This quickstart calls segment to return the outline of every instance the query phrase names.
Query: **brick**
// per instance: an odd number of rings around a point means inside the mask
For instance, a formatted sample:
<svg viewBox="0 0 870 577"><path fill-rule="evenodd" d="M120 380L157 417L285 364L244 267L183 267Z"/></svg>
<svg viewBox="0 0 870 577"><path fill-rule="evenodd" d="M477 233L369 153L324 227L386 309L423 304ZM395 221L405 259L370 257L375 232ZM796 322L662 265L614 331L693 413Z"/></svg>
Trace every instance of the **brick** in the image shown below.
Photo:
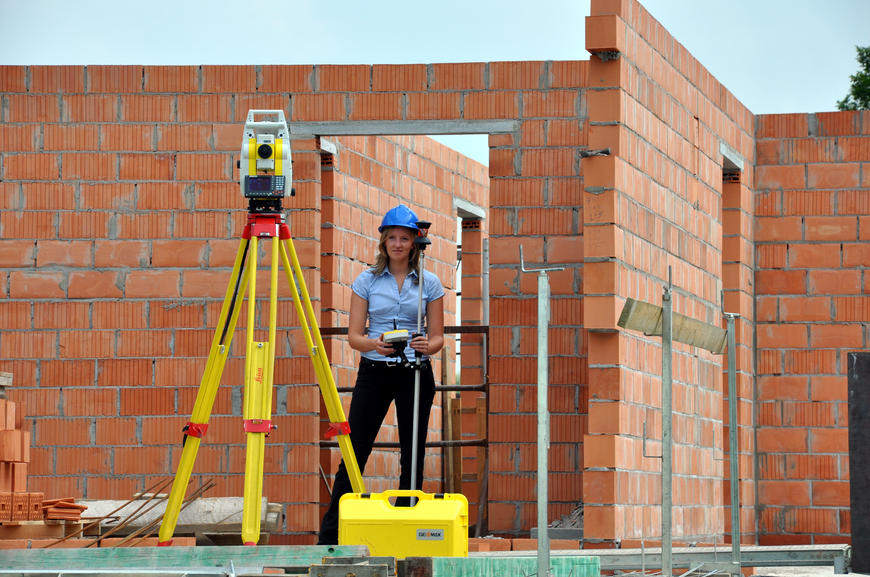
<svg viewBox="0 0 870 577"><path fill-rule="evenodd" d="M755 274L755 286L758 294L806 294L807 290L807 271L758 270Z"/></svg>
<svg viewBox="0 0 870 577"><path fill-rule="evenodd" d="M232 155L220 154L177 154L177 179L182 180L234 180L234 164Z"/></svg>
<svg viewBox="0 0 870 577"><path fill-rule="evenodd" d="M519 112L519 93L511 90L506 92L474 92L466 94L464 98L464 111L463 118L468 119L517 119Z"/></svg>
<svg viewBox="0 0 870 577"><path fill-rule="evenodd" d="M118 239L138 239L161 238L169 238L171 232L170 228L172 221L172 214L168 212L153 212L149 213L127 214L119 213L115 222Z"/></svg>
<svg viewBox="0 0 870 577"><path fill-rule="evenodd" d="M141 92L142 88L144 71L143 66L89 65L87 69L87 78L88 92L95 93L130 93Z"/></svg>
<svg viewBox="0 0 870 577"><path fill-rule="evenodd" d="M115 122L118 118L118 97L109 95L79 94L73 94L62 97L62 121L67 122Z"/></svg>
<svg viewBox="0 0 870 577"><path fill-rule="evenodd" d="M760 190L783 189L802 189L807 188L807 181L806 168L803 166L759 166L756 170L756 189Z"/></svg>
<svg viewBox="0 0 870 577"><path fill-rule="evenodd" d="M149 252L147 243L139 241L124 241L104 240L95 242L95 249L94 266L99 267L127 267L136 268L148 266L149 262Z"/></svg>
<svg viewBox="0 0 870 577"><path fill-rule="evenodd" d="M79 187L79 200L82 210L95 209L99 210L112 209L128 210L135 207L135 185L131 183L82 183Z"/></svg>
<svg viewBox="0 0 870 577"><path fill-rule="evenodd" d="M51 154L17 154L13 155L3 155L2 178L9 180L59 180L59 155Z"/></svg>
<svg viewBox="0 0 870 577"><path fill-rule="evenodd" d="M758 378L758 401L805 401L809 399L808 377L776 376L766 376Z"/></svg>
<svg viewBox="0 0 870 577"><path fill-rule="evenodd" d="M484 81L485 63L441 63L432 65L432 70L430 90L481 90L485 88Z"/></svg>
<svg viewBox="0 0 870 577"><path fill-rule="evenodd" d="M72 184L53 182L34 182L32 183L22 183L23 199L23 208L31 210L72 210L76 208L75 199L75 186Z"/></svg>
<svg viewBox="0 0 870 577"><path fill-rule="evenodd" d="M119 179L136 181L147 180L173 180L174 174L175 155L171 154L120 154L120 162Z"/></svg>
<svg viewBox="0 0 870 577"><path fill-rule="evenodd" d="M175 221L175 228L173 236L177 238L224 238L229 236L228 220L226 212L185 212L177 213Z"/></svg>
<svg viewBox="0 0 870 577"><path fill-rule="evenodd" d="M810 325L810 346L817 348L862 348L864 344L862 325L858 324L834 324L830 325Z"/></svg>
<svg viewBox="0 0 870 577"><path fill-rule="evenodd" d="M810 379L811 396L809 397L814 401L846 401L848 386L846 376L815 376Z"/></svg>
<svg viewBox="0 0 870 577"><path fill-rule="evenodd" d="M816 481L812 483L812 505L819 507L850 507L850 498L849 483L840 481Z"/></svg>
<svg viewBox="0 0 870 577"><path fill-rule="evenodd" d="M203 93L248 92L256 91L256 71L254 66L242 65L203 65L201 69L203 87L202 88Z"/></svg>
<svg viewBox="0 0 870 577"><path fill-rule="evenodd" d="M117 329L130 328L141 329L147 327L147 312L146 303L138 301L111 301L107 302L93 302L93 328Z"/></svg>
<svg viewBox="0 0 870 577"><path fill-rule="evenodd" d="M120 97L120 120L128 122L175 122L175 110L176 96L161 96L146 94L127 94Z"/></svg>
<svg viewBox="0 0 870 577"><path fill-rule="evenodd" d="M823 263L830 268L836 268L840 262L840 257L841 245L837 244L790 244L788 250L788 265L792 268L818 268L819 263Z"/></svg>
<svg viewBox="0 0 870 577"><path fill-rule="evenodd" d="M230 281L230 271L193 270L189 270L184 272L184 281L183 296L186 298L222 298L226 293L227 287ZM258 280L261 280L257 283L258 295L264 286L268 288L268 284L264 285L258 274ZM279 280L279 295L281 291L280 287L282 283Z"/></svg>
<svg viewBox="0 0 870 577"><path fill-rule="evenodd" d="M262 80L257 90L266 93L289 93L312 92L313 88L311 83L314 72L314 67L310 65L262 65L260 75Z"/></svg>
<svg viewBox="0 0 870 577"><path fill-rule="evenodd" d="M848 270L838 269L836 270L810 270L808 280L808 293L814 295L826 295L859 294L861 291L860 271L856 270Z"/></svg>
<svg viewBox="0 0 870 577"><path fill-rule="evenodd" d="M125 286L125 297L130 298L176 298L180 296L180 271L132 271L127 274Z"/></svg>
<svg viewBox="0 0 870 577"><path fill-rule="evenodd" d="M180 301L168 302L152 301L150 305L150 328L204 328L205 314L202 302L190 301Z"/></svg>
<svg viewBox="0 0 870 577"><path fill-rule="evenodd" d="M6 332L0 344L0 352L3 358L57 358L57 335L53 332Z"/></svg>
<svg viewBox="0 0 870 577"><path fill-rule="evenodd" d="M207 125L157 125L157 151L207 151L211 149L209 142L212 137L212 127ZM241 130L239 132L234 149L238 149L241 138Z"/></svg>
<svg viewBox="0 0 870 577"><path fill-rule="evenodd" d="M525 61L521 62L490 62L489 67L489 90L530 89L540 89L546 81L544 65L544 61Z"/></svg>
<svg viewBox="0 0 870 577"><path fill-rule="evenodd" d="M177 99L177 106L176 121L181 123L200 122L233 122L232 114L231 95L219 94L209 95L179 95Z"/></svg>
<svg viewBox="0 0 870 577"><path fill-rule="evenodd" d="M65 212L59 214L59 220L58 229L60 238L71 239L82 238L80 239L101 238L106 238L109 234L109 213L99 212Z"/></svg>
<svg viewBox="0 0 870 577"><path fill-rule="evenodd" d="M117 341L117 357L166 357L172 355L172 331L151 331L139 329L134 331L119 331Z"/></svg>
<svg viewBox="0 0 870 577"><path fill-rule="evenodd" d="M759 481L759 502L765 505L794 506L806 506L810 504L810 483L803 481Z"/></svg>
<svg viewBox="0 0 870 577"><path fill-rule="evenodd" d="M149 125L102 125L100 129L101 140L100 147L101 151L122 151L126 152L135 151L151 151L153 148L153 127Z"/></svg>
<svg viewBox="0 0 870 577"><path fill-rule="evenodd" d="M755 242L776 241L780 242L791 241L798 241L803 240L802 222L800 217L770 218L759 217L755 219Z"/></svg>
<svg viewBox="0 0 870 577"><path fill-rule="evenodd" d="M153 375L152 366L154 359L99 359L98 364L97 385L103 387L117 387L121 386L138 387L152 386Z"/></svg>
<svg viewBox="0 0 870 577"><path fill-rule="evenodd" d="M780 321L785 322L801 322L828 321L832 320L832 303L830 298L822 297L801 297L799 298L784 298L780 299Z"/></svg>
<svg viewBox="0 0 870 577"><path fill-rule="evenodd" d="M578 88L588 86L588 61L555 61L550 63L550 88Z"/></svg>
<svg viewBox="0 0 870 577"><path fill-rule="evenodd" d="M757 435L757 445L759 453L807 453L809 447L808 443L809 437L807 429L789 428L759 428Z"/></svg>
<svg viewBox="0 0 870 577"><path fill-rule="evenodd" d="M426 66L422 64L382 65L374 64L372 68L372 92L406 92L423 91L427 89L427 77Z"/></svg>
<svg viewBox="0 0 870 577"><path fill-rule="evenodd" d="M5 97L9 105L6 121L11 122L28 122L51 123L60 121L60 97L48 95L23 95L11 94Z"/></svg>
<svg viewBox="0 0 870 577"><path fill-rule="evenodd" d="M790 114L762 115L758 116L758 126L756 134L756 138L806 138L809 134L807 114L802 113L798 114Z"/></svg>
<svg viewBox="0 0 870 577"><path fill-rule="evenodd" d="M40 386L45 387L91 387L95 385L95 360L58 360L56 361L41 361L41 367Z"/></svg>
<svg viewBox="0 0 870 577"><path fill-rule="evenodd" d="M350 105L349 120L398 120L402 119L402 113L403 99L401 94L371 94L363 93L361 94L353 94L349 96Z"/></svg>
<svg viewBox="0 0 870 577"><path fill-rule="evenodd" d="M54 272L33 272L11 271L9 275L9 294L11 298L25 298L29 299L48 298L66 298L64 273Z"/></svg>
<svg viewBox="0 0 870 577"><path fill-rule="evenodd" d="M97 151L99 146L99 125L70 125L46 124L43 128L43 150L48 151Z"/></svg>
<svg viewBox="0 0 870 577"><path fill-rule="evenodd" d="M31 329L31 307L29 302L0 302L0 317L4 318L3 329ZM0 430L3 430L2 420L0 420Z"/></svg>
<svg viewBox="0 0 870 577"><path fill-rule="evenodd" d="M74 267L85 267L92 266L93 260L93 243L89 241L54 241L46 240L37 242L37 252L36 265L39 267L55 265Z"/></svg>
<svg viewBox="0 0 870 577"><path fill-rule="evenodd" d="M33 125L16 126L4 125L0 125L0 150L7 151L35 152L39 150L39 131L37 126Z"/></svg>
<svg viewBox="0 0 870 577"><path fill-rule="evenodd" d="M121 278L117 272L101 271L83 271L69 273L68 298L119 298L123 295L119 287L123 282Z"/></svg>
<svg viewBox="0 0 870 577"><path fill-rule="evenodd" d="M157 267L202 267L206 266L206 250L207 242L191 240L189 241L154 241L152 244L152 266Z"/></svg>
<svg viewBox="0 0 870 577"><path fill-rule="evenodd" d="M522 176L577 176L577 171L575 159L575 151L570 149L529 149L522 152Z"/></svg>
<svg viewBox="0 0 870 577"><path fill-rule="evenodd" d="M13 66L5 65L0 67L0 92L26 92L26 75L27 71L25 66Z"/></svg>
<svg viewBox="0 0 870 577"><path fill-rule="evenodd" d="M0 241L0 267L7 268L34 267L36 264L36 251L37 243L32 240L8 240L4 239Z"/></svg>
<svg viewBox="0 0 870 577"><path fill-rule="evenodd" d="M53 66L30 66L31 82L30 91L34 93L84 93L84 68L80 66Z"/></svg>
<svg viewBox="0 0 870 577"><path fill-rule="evenodd" d="M844 454L848 454L849 449L848 444L848 428L819 428L811 430L810 443L811 451L816 454L823 453Z"/></svg>
<svg viewBox="0 0 870 577"><path fill-rule="evenodd" d="M811 164L807 166L808 176L808 188L831 189L854 188L859 185L859 172L860 165L856 163L833 163L829 164Z"/></svg>
<svg viewBox="0 0 870 577"><path fill-rule="evenodd" d="M531 91L523 93L523 118L544 117L548 118L561 117L577 117L577 104L579 97L579 92L560 90L558 91Z"/></svg>
<svg viewBox="0 0 870 577"><path fill-rule="evenodd" d="M588 135L583 129L581 121L571 120L552 120L547 123L546 146L582 146L587 144L586 139Z"/></svg>
<svg viewBox="0 0 870 577"><path fill-rule="evenodd" d="M104 181L113 180L117 177L116 169L117 163L117 155L102 153L61 153L61 159L62 167L61 171L63 180L100 180Z"/></svg>
<svg viewBox="0 0 870 577"><path fill-rule="evenodd" d="M852 241L857 240L857 221L855 217L808 217L805 218L805 228L806 240L811 241Z"/></svg>
<svg viewBox="0 0 870 577"><path fill-rule="evenodd" d="M292 107L293 111L291 120L296 121L340 121L346 119L345 96L342 94L303 94L292 97Z"/></svg>
<svg viewBox="0 0 870 577"><path fill-rule="evenodd" d="M120 416L155 415L170 415L175 413L175 392L173 388L161 387L146 387L142 388L120 388Z"/></svg>
<svg viewBox="0 0 870 577"><path fill-rule="evenodd" d="M114 331L77 330L79 331L60 331L58 345L61 358L109 358L114 356L115 348L115 336Z"/></svg>
<svg viewBox="0 0 870 577"><path fill-rule="evenodd" d="M452 92L448 93L437 93L407 94L408 105L407 120L448 119L457 119L461 117L460 104L461 97L459 93Z"/></svg>
<svg viewBox="0 0 870 577"><path fill-rule="evenodd" d="M330 92L334 91L349 92L366 92L370 91L371 67L366 65L317 65L316 70L317 84L316 89L320 92Z"/></svg>
<svg viewBox="0 0 870 577"><path fill-rule="evenodd" d="M143 87L145 92L179 93L196 92L199 86L197 66L144 66Z"/></svg>
<svg viewBox="0 0 870 577"><path fill-rule="evenodd" d="M807 348L809 345L809 341L805 326L801 325L774 325L764 324L758 326L757 333L757 348Z"/></svg>

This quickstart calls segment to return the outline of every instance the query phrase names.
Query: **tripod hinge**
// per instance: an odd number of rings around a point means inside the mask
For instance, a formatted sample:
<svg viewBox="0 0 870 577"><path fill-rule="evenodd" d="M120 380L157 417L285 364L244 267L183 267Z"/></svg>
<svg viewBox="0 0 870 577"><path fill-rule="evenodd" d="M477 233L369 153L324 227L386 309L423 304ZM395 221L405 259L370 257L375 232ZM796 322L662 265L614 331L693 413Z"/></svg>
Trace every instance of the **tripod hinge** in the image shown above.
<svg viewBox="0 0 870 577"><path fill-rule="evenodd" d="M273 426L271 420L255 419L247 419L243 421L244 425L244 431L247 433L264 433L269 434L271 430L278 427Z"/></svg>
<svg viewBox="0 0 870 577"><path fill-rule="evenodd" d="M208 427L208 423L202 424L188 422L186 426L182 429L185 435L194 437L201 438L206 434Z"/></svg>
<svg viewBox="0 0 870 577"><path fill-rule="evenodd" d="M325 433L325 438L330 438L339 435L346 435L350 434L350 427L348 422L345 421L340 423L330 423L329 427Z"/></svg>

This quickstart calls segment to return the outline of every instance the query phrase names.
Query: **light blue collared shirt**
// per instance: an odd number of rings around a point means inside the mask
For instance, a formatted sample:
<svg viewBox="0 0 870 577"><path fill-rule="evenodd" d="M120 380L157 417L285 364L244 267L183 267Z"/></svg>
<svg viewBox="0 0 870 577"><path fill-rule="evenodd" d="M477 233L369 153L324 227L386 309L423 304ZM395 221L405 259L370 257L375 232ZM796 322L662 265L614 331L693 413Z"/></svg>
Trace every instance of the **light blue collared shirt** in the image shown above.
<svg viewBox="0 0 870 577"><path fill-rule="evenodd" d="M394 330L394 319L398 329L406 329L412 334L417 331L417 311L420 286L413 281L417 278L417 271L410 271L404 282L400 294L396 278L386 269L376 277L372 269L368 269L358 276L351 287L353 291L368 302L368 334L370 338L375 338L386 332ZM433 273L424 270L422 308L424 323L424 331L427 304L443 297L445 293L438 277ZM362 353L362 357L379 362L397 360L379 354L375 351ZM415 351L408 345L405 350L405 354L409 360L413 360Z"/></svg>

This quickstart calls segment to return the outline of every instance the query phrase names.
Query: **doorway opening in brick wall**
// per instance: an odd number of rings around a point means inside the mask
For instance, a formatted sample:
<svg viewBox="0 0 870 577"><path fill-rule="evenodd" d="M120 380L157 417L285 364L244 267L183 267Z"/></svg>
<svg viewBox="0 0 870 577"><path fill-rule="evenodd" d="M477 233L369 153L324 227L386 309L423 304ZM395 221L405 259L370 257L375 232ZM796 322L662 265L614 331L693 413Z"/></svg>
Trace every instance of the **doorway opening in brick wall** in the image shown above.
<svg viewBox="0 0 870 577"><path fill-rule="evenodd" d="M378 133L381 123L321 123L315 140L320 153L321 221L321 265L324 335L330 335L330 357L339 374L338 391L349 398L355 381L357 356L349 347L345 338L352 280L373 262L377 247L377 228L384 213L400 203L408 205L423 220L431 221L430 238L434 244L426 251L425 268L439 277L445 290L445 347L434 363L438 388L430 419L424 478L420 488L427 492L463 492L469 501L470 525L476 525L486 467L486 312L488 301L484 260L489 202L489 175L487 166L427 136ZM398 487L399 467L398 436L394 413L388 415L363 473L368 491L377 492ZM320 463L324 473L324 488L330 488L338 462L338 452L331 442L321 442ZM304 140L299 123L290 128ZM487 134L473 136L479 142ZM322 410L321 420L328 418Z"/></svg>

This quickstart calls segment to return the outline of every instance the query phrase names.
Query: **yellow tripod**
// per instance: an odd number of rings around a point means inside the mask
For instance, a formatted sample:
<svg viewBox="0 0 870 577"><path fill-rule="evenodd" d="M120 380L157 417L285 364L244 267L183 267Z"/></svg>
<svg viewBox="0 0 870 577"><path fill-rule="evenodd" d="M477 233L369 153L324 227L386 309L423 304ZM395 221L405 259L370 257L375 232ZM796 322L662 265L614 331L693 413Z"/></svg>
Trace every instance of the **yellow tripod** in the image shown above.
<svg viewBox="0 0 870 577"><path fill-rule="evenodd" d="M320 332L288 227L281 212L255 212L249 208L249 217L237 255L191 418L184 430L185 440L182 454L159 533L159 546L170 545L201 440L206 431L222 373L226 362L242 299L249 286L244 389L243 419L247 442L243 510L242 538L245 545L255 545L259 539L265 439L273 428L271 421L271 405L275 350L277 314L278 264L282 264L293 295L294 303L331 423L326 437L337 436L341 451L354 492L365 493L365 488L349 436L349 427L336 389ZM254 342L256 280L258 240L271 237L271 277L268 343Z"/></svg>

